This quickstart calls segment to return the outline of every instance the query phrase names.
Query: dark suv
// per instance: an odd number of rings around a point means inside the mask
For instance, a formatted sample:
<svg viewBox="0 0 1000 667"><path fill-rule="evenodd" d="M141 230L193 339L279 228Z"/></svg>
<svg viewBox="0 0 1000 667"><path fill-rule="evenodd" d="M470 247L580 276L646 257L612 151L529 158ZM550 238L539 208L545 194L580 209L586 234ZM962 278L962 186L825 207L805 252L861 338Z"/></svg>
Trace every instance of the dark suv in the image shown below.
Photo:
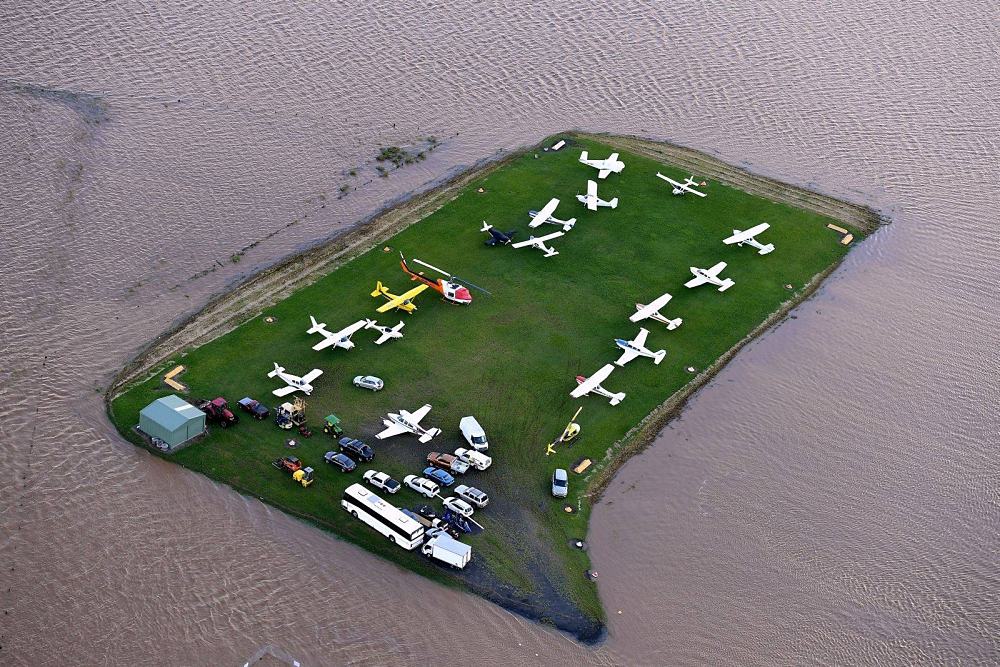
<svg viewBox="0 0 1000 667"><path fill-rule="evenodd" d="M342 453L330 451L325 454L324 459L326 462L339 468L344 472L347 473L351 472L356 469L356 463L350 458Z"/></svg>
<svg viewBox="0 0 1000 667"><path fill-rule="evenodd" d="M364 462L371 462L374 458L375 454L372 448L362 441L354 438L344 437L339 440L339 446L341 451L358 460Z"/></svg>

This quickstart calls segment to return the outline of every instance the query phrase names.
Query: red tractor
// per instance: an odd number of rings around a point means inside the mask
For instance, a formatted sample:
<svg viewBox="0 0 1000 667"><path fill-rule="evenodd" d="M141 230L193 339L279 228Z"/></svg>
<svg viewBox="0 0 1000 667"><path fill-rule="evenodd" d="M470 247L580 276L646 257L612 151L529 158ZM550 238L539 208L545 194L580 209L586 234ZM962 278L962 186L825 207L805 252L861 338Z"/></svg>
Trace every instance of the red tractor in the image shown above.
<svg viewBox="0 0 1000 667"><path fill-rule="evenodd" d="M231 411L226 400L222 397L218 397L212 400L202 399L195 405L200 409L207 414L207 422L218 424L222 428L226 428L231 425L238 423L238 416Z"/></svg>

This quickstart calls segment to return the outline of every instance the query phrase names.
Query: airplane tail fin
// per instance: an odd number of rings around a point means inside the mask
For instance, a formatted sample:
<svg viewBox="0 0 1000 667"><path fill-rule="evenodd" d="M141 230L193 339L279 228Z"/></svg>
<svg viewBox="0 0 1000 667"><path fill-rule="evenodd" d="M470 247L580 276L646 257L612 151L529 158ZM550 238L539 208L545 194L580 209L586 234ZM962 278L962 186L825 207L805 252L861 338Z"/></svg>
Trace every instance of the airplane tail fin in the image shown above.
<svg viewBox="0 0 1000 667"><path fill-rule="evenodd" d="M764 255L771 253L776 247L772 244L768 244L761 247L757 254Z"/></svg>
<svg viewBox="0 0 1000 667"><path fill-rule="evenodd" d="M276 377L280 373L284 372L284 368L279 366L277 363L274 363L274 369L266 375L271 378Z"/></svg>
<svg viewBox="0 0 1000 667"><path fill-rule="evenodd" d="M718 289L718 291L723 292L730 288L736 283L731 279L727 279L723 281L723 283Z"/></svg>
<svg viewBox="0 0 1000 667"><path fill-rule="evenodd" d="M428 443L433 438L441 433L441 428L429 428L421 437L420 435L419 441L422 443Z"/></svg>
<svg viewBox="0 0 1000 667"><path fill-rule="evenodd" d="M659 365L662 362L666 355L666 350L660 350L654 354L653 360L655 365Z"/></svg>
<svg viewBox="0 0 1000 667"><path fill-rule="evenodd" d="M609 203L610 208L615 209L617 208L618 202L619 201L617 197L614 197Z"/></svg>
<svg viewBox="0 0 1000 667"><path fill-rule="evenodd" d="M680 318L676 318L667 322L667 330L673 330L677 328L682 324L683 320Z"/></svg>
<svg viewBox="0 0 1000 667"><path fill-rule="evenodd" d="M364 318L366 323L364 328L369 329L373 328L377 326L377 321L372 319Z"/></svg>
<svg viewBox="0 0 1000 667"><path fill-rule="evenodd" d="M563 230L567 231L571 230L576 223L576 218L572 218L562 222Z"/></svg>
<svg viewBox="0 0 1000 667"><path fill-rule="evenodd" d="M492 230L492 225L488 224L484 219L482 222L483 226L480 231L483 232L489 232L491 228Z"/></svg>
<svg viewBox="0 0 1000 667"><path fill-rule="evenodd" d="M588 160L588 151L582 151L579 160L582 164Z"/></svg>
<svg viewBox="0 0 1000 667"><path fill-rule="evenodd" d="M307 331L308 334L313 334L324 330L326 325L323 323L318 323L314 317L310 314L310 320L312 325Z"/></svg>
<svg viewBox="0 0 1000 667"><path fill-rule="evenodd" d="M553 248L548 248L550 249L547 249L543 256L546 257L551 257L559 254L559 252Z"/></svg>
<svg viewBox="0 0 1000 667"><path fill-rule="evenodd" d="M380 281L377 281L376 289L371 293L371 297L378 297L384 294L387 290Z"/></svg>
<svg viewBox="0 0 1000 667"><path fill-rule="evenodd" d="M626 396L625 392L620 392L612 395L610 399L610 405L618 405Z"/></svg>

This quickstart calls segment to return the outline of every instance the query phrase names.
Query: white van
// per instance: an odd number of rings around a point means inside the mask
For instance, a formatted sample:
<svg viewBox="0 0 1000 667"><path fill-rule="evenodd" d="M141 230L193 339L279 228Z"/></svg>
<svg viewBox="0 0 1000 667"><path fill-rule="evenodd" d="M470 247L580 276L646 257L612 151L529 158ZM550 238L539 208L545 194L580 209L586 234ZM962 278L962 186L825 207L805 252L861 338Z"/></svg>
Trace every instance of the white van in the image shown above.
<svg viewBox="0 0 1000 667"><path fill-rule="evenodd" d="M484 430L474 416L465 416L460 421L460 429L463 436L469 444L471 448L479 452L486 451L489 447Z"/></svg>

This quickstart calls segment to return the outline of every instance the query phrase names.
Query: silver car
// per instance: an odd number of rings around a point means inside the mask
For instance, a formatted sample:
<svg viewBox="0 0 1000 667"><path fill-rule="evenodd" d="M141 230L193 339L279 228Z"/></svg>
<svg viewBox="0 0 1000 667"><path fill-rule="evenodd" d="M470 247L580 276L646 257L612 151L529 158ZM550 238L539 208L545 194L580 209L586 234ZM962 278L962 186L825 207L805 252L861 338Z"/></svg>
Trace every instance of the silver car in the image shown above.
<svg viewBox="0 0 1000 667"><path fill-rule="evenodd" d="M464 485L455 486L454 493L480 508L484 508L490 502L487 494L478 488L462 484Z"/></svg>
<svg viewBox="0 0 1000 667"><path fill-rule="evenodd" d="M368 389L372 391L381 391L384 387L384 383L380 378L373 376L368 375L364 376L356 376L353 380L354 386L361 388Z"/></svg>
<svg viewBox="0 0 1000 667"><path fill-rule="evenodd" d="M556 468L552 476L552 481L551 492L554 497L563 498L567 496L568 492L568 475L566 469Z"/></svg>

